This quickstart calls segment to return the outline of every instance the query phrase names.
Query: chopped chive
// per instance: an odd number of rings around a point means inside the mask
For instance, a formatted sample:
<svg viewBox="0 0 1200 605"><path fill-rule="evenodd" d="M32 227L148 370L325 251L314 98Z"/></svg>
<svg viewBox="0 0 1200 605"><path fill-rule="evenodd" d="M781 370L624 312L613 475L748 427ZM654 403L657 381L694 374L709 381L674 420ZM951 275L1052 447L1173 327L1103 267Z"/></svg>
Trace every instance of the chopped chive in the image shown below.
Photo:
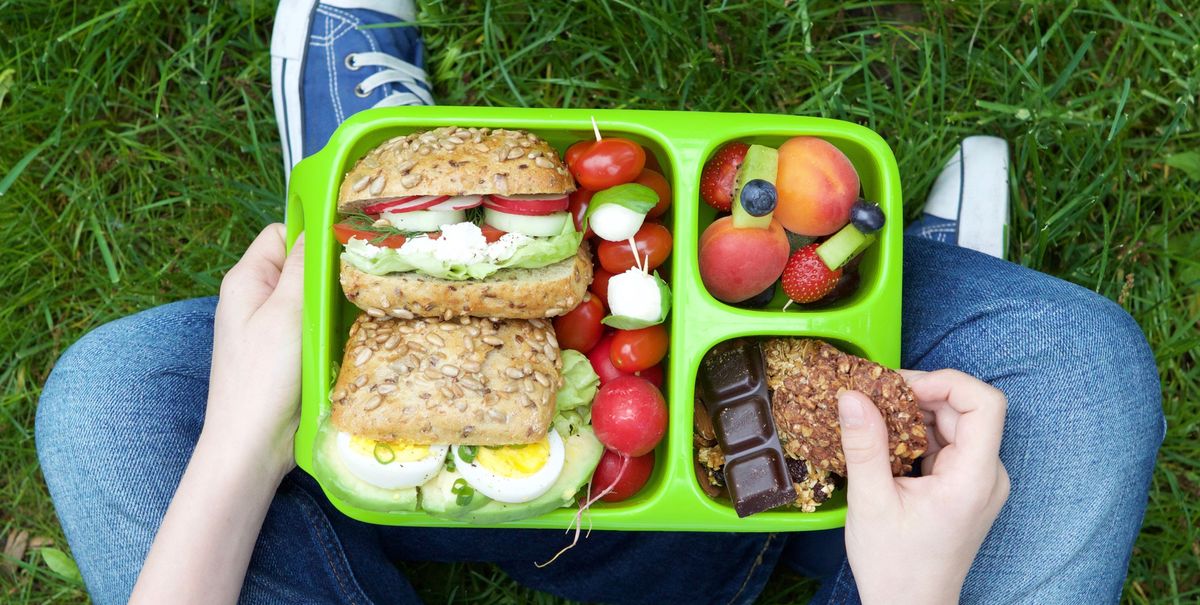
<svg viewBox="0 0 1200 605"><path fill-rule="evenodd" d="M464 490L468 489L468 485L464 478L457 478L451 487L451 492L455 494L460 494L464 492Z"/></svg>
<svg viewBox="0 0 1200 605"><path fill-rule="evenodd" d="M389 445L385 443L376 443L373 454L377 462L385 465L395 461L395 453Z"/></svg>
<svg viewBox="0 0 1200 605"><path fill-rule="evenodd" d="M475 458L477 454L477 447L468 445L469 446L459 446L458 451L458 455L461 460L468 463L472 462Z"/></svg>

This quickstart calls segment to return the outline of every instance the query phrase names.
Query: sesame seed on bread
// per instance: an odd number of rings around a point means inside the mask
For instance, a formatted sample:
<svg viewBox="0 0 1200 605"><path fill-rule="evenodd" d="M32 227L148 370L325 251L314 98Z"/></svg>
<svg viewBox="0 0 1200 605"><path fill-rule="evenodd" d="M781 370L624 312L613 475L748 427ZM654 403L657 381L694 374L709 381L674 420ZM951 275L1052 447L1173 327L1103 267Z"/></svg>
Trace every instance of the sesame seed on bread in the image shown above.
<svg viewBox="0 0 1200 605"><path fill-rule="evenodd" d="M553 328L548 321L462 318L456 320L375 318L363 313L351 327L337 381L331 395L333 425L339 430L377 440L428 444L499 445L533 443L544 438L554 416L557 390L561 385L561 359Z"/></svg>
<svg viewBox="0 0 1200 605"><path fill-rule="evenodd" d="M352 213L367 205L400 197L422 195L452 195L497 194L506 195L568 193L575 190L574 181L556 151L546 142L532 133L513 130L450 126L393 137L363 156L345 176L339 189L338 212Z"/></svg>

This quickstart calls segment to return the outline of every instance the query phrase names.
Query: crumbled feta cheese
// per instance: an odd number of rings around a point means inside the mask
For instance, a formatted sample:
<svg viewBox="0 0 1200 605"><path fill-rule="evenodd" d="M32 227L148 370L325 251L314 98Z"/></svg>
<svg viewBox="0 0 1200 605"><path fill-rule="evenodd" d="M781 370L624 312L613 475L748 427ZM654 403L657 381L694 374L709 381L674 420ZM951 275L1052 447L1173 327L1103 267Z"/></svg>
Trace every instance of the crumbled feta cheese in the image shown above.
<svg viewBox="0 0 1200 605"><path fill-rule="evenodd" d="M466 265L483 262L498 263L511 258L518 248L531 239L523 234L508 233L492 244L488 244L480 228L471 222L441 225L441 236L434 240L427 236L410 237L396 252L402 256L427 255L447 264ZM379 252L378 248L371 246L374 250L365 255L357 249L352 250L370 258Z"/></svg>
<svg viewBox="0 0 1200 605"><path fill-rule="evenodd" d="M611 277L608 286L608 303L612 314L652 322L661 319L663 306L662 295L657 280L652 276L636 268L630 268L626 272Z"/></svg>
<svg viewBox="0 0 1200 605"><path fill-rule="evenodd" d="M518 248L529 240L529 236L519 233L509 232L500 237L499 239L488 246L487 255L491 262L497 263L511 258Z"/></svg>

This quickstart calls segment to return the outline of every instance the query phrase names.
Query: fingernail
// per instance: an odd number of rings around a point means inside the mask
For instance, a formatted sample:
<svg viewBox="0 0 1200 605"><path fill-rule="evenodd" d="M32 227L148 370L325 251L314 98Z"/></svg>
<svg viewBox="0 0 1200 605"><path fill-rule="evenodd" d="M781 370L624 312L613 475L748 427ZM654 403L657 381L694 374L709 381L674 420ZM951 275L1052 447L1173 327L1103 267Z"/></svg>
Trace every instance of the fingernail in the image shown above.
<svg viewBox="0 0 1200 605"><path fill-rule="evenodd" d="M838 411L841 424L844 428L857 428L863 426L865 422L865 417L862 403L858 398L844 392L838 394Z"/></svg>

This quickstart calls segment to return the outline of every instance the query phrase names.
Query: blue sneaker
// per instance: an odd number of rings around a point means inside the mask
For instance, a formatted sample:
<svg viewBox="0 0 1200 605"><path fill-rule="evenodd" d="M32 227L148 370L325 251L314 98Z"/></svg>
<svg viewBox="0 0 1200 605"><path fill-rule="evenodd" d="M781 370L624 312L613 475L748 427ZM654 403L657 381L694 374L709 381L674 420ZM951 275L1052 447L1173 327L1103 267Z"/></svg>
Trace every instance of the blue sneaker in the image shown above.
<svg viewBox="0 0 1200 605"><path fill-rule="evenodd" d="M1003 259L1006 250L1009 207L1009 160L1007 143L1004 139L988 136L972 136L964 139L931 188L922 217L907 227L907 233L921 237L972 249Z"/></svg>
<svg viewBox="0 0 1200 605"><path fill-rule="evenodd" d="M298 161L322 148L338 125L355 112L372 107L435 104L424 70L424 49L419 30L412 26L394 26L400 22L411 22L415 16L413 0L281 0L277 9L271 43L273 97L283 148L285 174L290 178L290 170Z"/></svg>

